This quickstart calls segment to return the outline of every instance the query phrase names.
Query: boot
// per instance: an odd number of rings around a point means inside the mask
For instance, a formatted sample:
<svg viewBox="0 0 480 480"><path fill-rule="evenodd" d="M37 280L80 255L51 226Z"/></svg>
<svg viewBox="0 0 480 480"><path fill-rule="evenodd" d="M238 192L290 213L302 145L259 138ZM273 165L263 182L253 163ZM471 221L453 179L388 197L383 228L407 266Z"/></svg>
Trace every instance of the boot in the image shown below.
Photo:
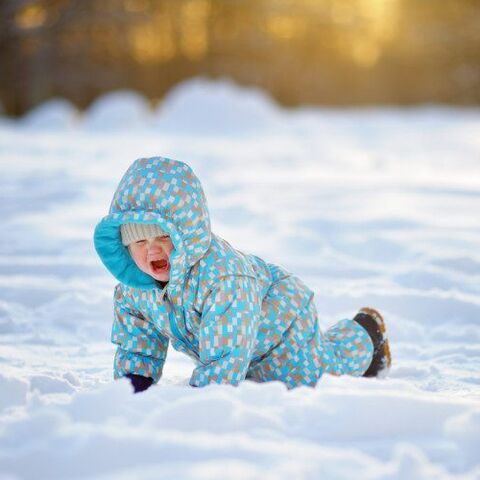
<svg viewBox="0 0 480 480"><path fill-rule="evenodd" d="M363 376L368 377L384 377L387 375L391 365L391 356L388 339L386 334L385 323L383 318L379 312L372 308L365 307L359 311L353 320L360 324L367 332L371 338L374 346L374 351L371 363L369 367Z"/></svg>

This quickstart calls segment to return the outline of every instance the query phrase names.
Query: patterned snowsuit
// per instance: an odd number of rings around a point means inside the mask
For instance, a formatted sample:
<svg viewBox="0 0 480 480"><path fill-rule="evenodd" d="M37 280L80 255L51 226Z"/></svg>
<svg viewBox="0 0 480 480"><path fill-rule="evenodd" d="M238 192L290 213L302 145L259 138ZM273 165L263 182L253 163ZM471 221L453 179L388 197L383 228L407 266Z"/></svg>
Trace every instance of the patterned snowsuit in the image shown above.
<svg viewBox="0 0 480 480"><path fill-rule="evenodd" d="M137 159L124 174L112 201L109 214L100 221L95 230L94 240L96 249L105 266L121 282L115 287L112 341L118 345L114 361L114 377L118 378L130 372L160 380L169 344L190 356L197 363L190 380L191 386L202 386L212 383L226 383L236 385L247 377L259 382L277 380L282 381L290 388L301 385L315 385L324 372L361 376L371 363L373 349L370 337L360 325L351 320L342 320L323 334L319 328L312 292L300 279L281 268L252 255L243 254L211 231L206 199L200 183L188 165L163 157ZM140 270L121 241L119 225L131 222L157 224L170 235L174 248L170 257L170 280L164 288L150 276Z"/></svg>

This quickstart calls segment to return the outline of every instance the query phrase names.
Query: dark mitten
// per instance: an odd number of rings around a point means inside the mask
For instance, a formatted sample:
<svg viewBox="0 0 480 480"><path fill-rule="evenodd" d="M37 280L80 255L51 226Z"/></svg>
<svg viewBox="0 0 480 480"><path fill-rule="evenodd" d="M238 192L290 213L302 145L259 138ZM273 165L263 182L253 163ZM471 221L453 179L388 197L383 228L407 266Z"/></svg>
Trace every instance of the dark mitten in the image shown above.
<svg viewBox="0 0 480 480"><path fill-rule="evenodd" d="M134 393L138 393L148 389L153 383L153 379L149 377L145 377L141 375L133 374L130 373L125 375L128 379L129 378L134 389Z"/></svg>

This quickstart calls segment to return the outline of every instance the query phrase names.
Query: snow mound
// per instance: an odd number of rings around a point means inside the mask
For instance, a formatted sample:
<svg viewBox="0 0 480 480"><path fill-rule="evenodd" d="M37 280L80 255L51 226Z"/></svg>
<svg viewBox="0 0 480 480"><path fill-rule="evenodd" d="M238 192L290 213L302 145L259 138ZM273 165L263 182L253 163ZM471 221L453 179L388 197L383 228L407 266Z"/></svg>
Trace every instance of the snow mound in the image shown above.
<svg viewBox="0 0 480 480"><path fill-rule="evenodd" d="M256 133L260 133L279 126L278 110L268 95L256 88L249 88L241 87L226 79L218 81L213 81L202 78L196 78L181 83L171 91L156 109L155 118L155 124L161 131L181 134L204 135L240 135Z"/></svg>
<svg viewBox="0 0 480 480"><path fill-rule="evenodd" d="M35 107L25 114L21 121L22 124L30 128L50 130L69 129L75 127L78 123L79 117L79 113L77 109L73 104L66 100L61 98L55 98L46 101Z"/></svg>
<svg viewBox="0 0 480 480"><path fill-rule="evenodd" d="M477 460L458 456L463 449L473 453L479 436L474 434L478 421L468 430L473 433L467 438L456 434L476 413L460 400L439 398L435 402L430 395L411 393L397 395L398 384L382 389L377 382L346 381L340 389L329 381L323 390L300 389L291 393L279 384L258 385L247 381L239 387L212 386L202 390L157 386L138 396L132 395L128 382L123 380L73 394L70 402L52 402L51 397L33 396L26 406L25 415L4 419L0 435L0 444L10 452L3 462L3 470L24 479L45 478L71 478L73 471L77 478L111 479L115 478L258 479L298 479L323 478L352 479L360 470L364 479L417 480L431 478L446 480L475 478ZM379 416L372 415L379 400L386 407L394 399L393 392L398 396L393 407L397 418L393 423L401 429L386 428L382 411ZM367 387L362 393L351 389L361 384ZM408 426L419 421L422 425L410 432ZM344 422L338 422L343 412L349 412ZM344 428L344 434L337 435L337 426ZM355 419L363 419L360 425L355 424ZM433 405L434 411L428 412L428 405Z"/></svg>
<svg viewBox="0 0 480 480"><path fill-rule="evenodd" d="M84 117L84 124L85 128L96 131L137 129L148 124L151 117L151 110L148 100L142 95L136 92L128 90L117 90L101 96L94 101L86 111Z"/></svg>

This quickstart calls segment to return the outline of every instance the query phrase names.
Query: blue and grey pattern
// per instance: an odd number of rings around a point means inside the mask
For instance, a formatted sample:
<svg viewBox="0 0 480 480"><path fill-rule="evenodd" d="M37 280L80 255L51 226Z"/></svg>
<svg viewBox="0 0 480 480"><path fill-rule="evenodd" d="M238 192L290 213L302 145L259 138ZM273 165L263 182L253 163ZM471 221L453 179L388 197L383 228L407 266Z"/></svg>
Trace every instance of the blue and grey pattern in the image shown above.
<svg viewBox="0 0 480 480"><path fill-rule="evenodd" d="M324 372L336 375L362 375L370 365L373 349L371 339L363 328L352 320L343 320L324 333L320 331L312 291L296 276L255 256L242 253L211 231L207 203L201 184L187 164L167 158L155 157L136 160L125 173L114 196L109 213L96 227L94 239L96 249L105 266L120 282L115 289L112 340L118 346L114 362L114 377L118 378L130 373L151 377L156 383L161 377L169 343L177 350L188 354L197 363L189 383L195 387L213 383L237 384L246 378L261 382L276 380L283 382L290 388L301 385L315 386ZM153 278L138 269L121 240L120 225L129 222L155 224L170 235L174 246L170 259L170 280L163 290Z"/></svg>

